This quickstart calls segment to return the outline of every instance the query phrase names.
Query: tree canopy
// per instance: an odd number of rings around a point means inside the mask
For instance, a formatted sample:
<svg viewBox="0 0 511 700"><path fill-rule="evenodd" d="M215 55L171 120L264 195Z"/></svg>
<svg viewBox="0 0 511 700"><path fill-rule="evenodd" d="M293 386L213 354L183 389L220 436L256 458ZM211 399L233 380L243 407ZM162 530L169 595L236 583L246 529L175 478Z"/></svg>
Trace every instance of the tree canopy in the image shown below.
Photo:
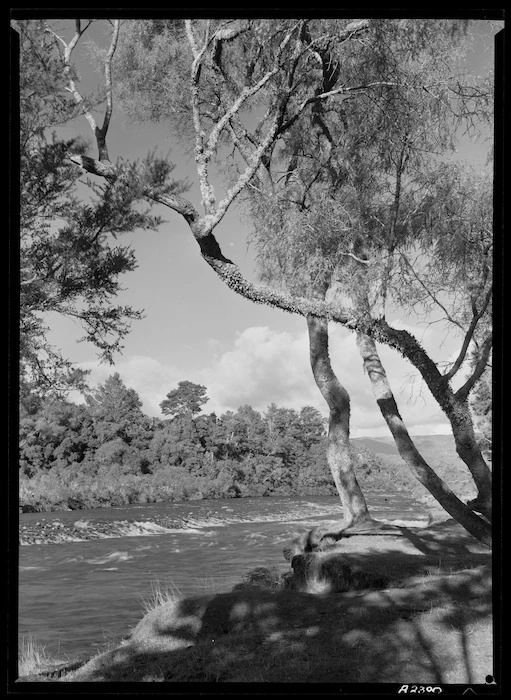
<svg viewBox="0 0 511 700"><path fill-rule="evenodd" d="M43 21L30 20L17 23L20 39L20 206L21 241L20 338L21 383L29 386L31 393L66 395L70 388L85 388L85 374L76 368L47 341L50 314L55 313L79 320L85 332L83 339L95 345L101 358L111 362L133 320L141 318L141 311L115 303L122 275L134 269L137 264L131 247L115 243L124 232L159 226L162 220L149 214L150 204L140 207L141 195L139 187L133 180L134 166L118 166L124 175L113 181L99 183L83 177L83 171L70 161L69 153L85 154L88 145L81 138L62 139L57 129L82 111L67 91L68 81L77 77L71 65L63 70L62 55L55 51L55 41Z"/></svg>
<svg viewBox="0 0 511 700"><path fill-rule="evenodd" d="M209 400L206 394L206 387L194 383L189 381L180 381L177 388L169 392L166 398L160 405L163 414L171 417L182 416L187 416L192 417L201 411L202 406Z"/></svg>

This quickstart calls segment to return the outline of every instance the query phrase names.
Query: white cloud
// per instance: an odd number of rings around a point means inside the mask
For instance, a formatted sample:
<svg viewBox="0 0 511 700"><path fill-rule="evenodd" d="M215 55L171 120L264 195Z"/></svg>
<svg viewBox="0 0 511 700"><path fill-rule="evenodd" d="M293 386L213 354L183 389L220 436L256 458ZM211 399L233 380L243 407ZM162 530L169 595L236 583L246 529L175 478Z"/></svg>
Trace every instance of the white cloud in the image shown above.
<svg viewBox="0 0 511 700"><path fill-rule="evenodd" d="M264 411L270 403L274 402L281 406L292 408L299 408L304 405L321 405L322 399L317 392L309 365L307 337L305 333L297 334L273 331L266 327L250 327L239 333L232 348L214 357L211 365L201 372L201 380L208 388L208 393L212 400L208 406L217 411L234 410L244 404L251 404L256 410Z"/></svg>
<svg viewBox="0 0 511 700"><path fill-rule="evenodd" d="M208 344L213 354L209 365L199 370L190 371L164 364L150 357L137 355L123 359L113 367L90 362L80 364L85 369L91 369L91 384L103 381L117 371L126 385L135 389L142 399L144 411L150 415L161 416L159 404L170 390L176 387L179 381L188 380L205 385L210 399L204 408L206 413L213 412L220 414L247 403L263 413L272 401L280 406L298 409L310 404L327 416L326 405L315 384L310 366L307 332L282 332L259 326L247 328L239 333L232 344L210 340ZM389 435L388 430L374 399L369 379L364 373L354 334L337 326L330 328L330 354L333 367L342 383L346 386L351 398L351 431L353 437L368 435ZM393 350L383 346L378 347L401 413L411 434L449 433L447 422L415 369Z"/></svg>

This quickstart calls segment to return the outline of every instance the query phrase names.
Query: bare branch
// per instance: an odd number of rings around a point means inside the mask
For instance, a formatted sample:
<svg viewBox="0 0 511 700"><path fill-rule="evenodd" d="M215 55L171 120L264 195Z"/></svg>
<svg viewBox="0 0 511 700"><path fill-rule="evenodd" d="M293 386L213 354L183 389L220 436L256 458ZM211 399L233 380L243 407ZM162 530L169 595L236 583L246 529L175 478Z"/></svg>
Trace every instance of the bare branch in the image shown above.
<svg viewBox="0 0 511 700"><path fill-rule="evenodd" d="M198 66L206 49L206 43L200 53L197 48L190 21L187 21L187 31L190 43L195 54L191 71L192 75L192 111L196 142L195 157L202 198L208 221L207 228L211 231L223 217L230 204L251 178L259 165L262 155L275 139L278 124L272 126L262 144L252 155L250 164L235 185L217 207L213 186L209 182L208 163L216 148L221 132L238 112L247 99L258 92L280 69L280 59L285 48L289 42L298 25L294 25L286 34L279 47L275 59L273 67L253 86L244 88L239 96L226 111L211 131L205 147L205 135L202 128L199 104L199 92L198 85L199 75ZM284 98L280 97L277 113L284 114L280 110Z"/></svg>
<svg viewBox="0 0 511 700"><path fill-rule="evenodd" d="M86 30L90 23L82 31L80 19L75 19L75 32L72 39L68 44L60 37L48 26L46 26L46 31L55 37L64 47L64 55L61 54L64 65L64 73L68 79L69 85L67 89L72 95L77 105L82 105L84 101L82 96L78 90L71 74L71 55L80 38ZM94 133L97 129L97 124L91 112L83 107L83 113L90 125Z"/></svg>
<svg viewBox="0 0 511 700"><path fill-rule="evenodd" d="M107 104L103 124L101 130L102 137L105 138L110 122L113 108L112 87L111 64L113 56L115 52L119 36L120 24L119 20L114 20L113 25L113 32L111 44L105 60L105 83L107 94Z"/></svg>
<svg viewBox="0 0 511 700"><path fill-rule="evenodd" d="M78 18L75 22L75 32L72 39L68 44L47 25L46 31L54 36L64 47L64 52L61 56L64 65L63 69L68 81L67 89L72 95L77 105L82 105L83 114L87 120L95 136L98 148L100 160L108 161L108 151L106 145L106 134L108 130L111 118L113 106L111 70L111 62L117 46L120 26L120 20L113 20L113 33L111 43L105 61L106 108L102 127L100 129L91 111L85 107L83 98L72 76L71 65L71 55L79 40L93 21L89 21L82 30L81 22Z"/></svg>
<svg viewBox="0 0 511 700"><path fill-rule="evenodd" d="M152 200L162 204L182 215L189 224L197 224L200 220L200 215L193 205L187 200L179 195L171 194L162 194L150 187L146 187L143 192L143 195ZM108 161L102 161L83 155L75 155L73 154L68 156L70 160L88 173L102 177L113 183L119 176L119 171L113 164Z"/></svg>
<svg viewBox="0 0 511 700"><path fill-rule="evenodd" d="M478 323L488 307L492 297L492 286L489 287L481 309L478 312L473 301L473 317L464 339L459 355L453 365L448 372L444 375L449 381L457 372L465 359L468 348L473 336Z"/></svg>
<svg viewBox="0 0 511 700"><path fill-rule="evenodd" d="M249 149L236 132L232 121L229 122L227 127L234 145L240 153L247 166L249 166L253 155L253 151ZM264 159L264 153L260 160L259 167L258 177L260 176L262 184L263 181L269 191L274 192L274 184L268 168L263 161ZM249 134L240 122L237 126L242 132L244 138L255 146L260 146L256 139Z"/></svg>
<svg viewBox="0 0 511 700"><path fill-rule="evenodd" d="M249 182L252 178L261 164L261 160L263 155L273 142L277 134L284 106L282 101L277 110L273 123L266 136L259 146L253 153L245 171L239 177L234 186L229 189L224 199L219 203L215 213L206 217L206 231L210 233L223 217L231 204L237 196Z"/></svg>
<svg viewBox="0 0 511 700"><path fill-rule="evenodd" d="M214 66L223 74L221 68L221 64L222 42L232 40L249 29L249 22L245 20L242 20L217 29L212 39L212 61Z"/></svg>
<svg viewBox="0 0 511 700"><path fill-rule="evenodd" d="M367 259L363 259L356 256L354 253L350 252L341 252L340 255L344 256L348 256L352 258L358 262L367 265L371 264L371 261Z"/></svg>
<svg viewBox="0 0 511 700"><path fill-rule="evenodd" d="M279 70L279 66L276 65L261 78L256 84L251 87L245 87L237 99L233 103L220 119L210 133L204 156L209 161L217 145L220 134L232 117L238 113L241 107L248 98L256 94Z"/></svg>
<svg viewBox="0 0 511 700"><path fill-rule="evenodd" d="M201 118L199 104L199 92L200 62L206 49L206 45L199 51L193 34L193 30L191 20L185 20L186 31L191 49L194 56L191 68L191 95L192 117L195 134L195 158L202 201L207 214L211 213L214 209L216 202L214 190L209 181L207 167L207 159L205 155L204 143L205 135L201 122Z"/></svg>
<svg viewBox="0 0 511 700"><path fill-rule="evenodd" d="M458 400L463 401L468 395L475 384L482 375L488 364L489 358L492 348L492 334L490 333L484 341L480 358L476 364L472 374L461 388L456 391L455 396Z"/></svg>
<svg viewBox="0 0 511 700"><path fill-rule="evenodd" d="M108 161L100 161L84 155L69 154L68 159L79 166L87 172L104 178L110 181L117 179L118 173L114 165Z"/></svg>
<svg viewBox="0 0 511 700"><path fill-rule="evenodd" d="M403 259L411 272L413 276L425 291L427 296L436 304L440 307L445 314L448 321L459 328L465 333L466 332L462 325L451 316L445 307L437 298L427 287L424 282L420 279L415 270L413 266L409 261L407 257L401 252L399 252L400 257Z"/></svg>

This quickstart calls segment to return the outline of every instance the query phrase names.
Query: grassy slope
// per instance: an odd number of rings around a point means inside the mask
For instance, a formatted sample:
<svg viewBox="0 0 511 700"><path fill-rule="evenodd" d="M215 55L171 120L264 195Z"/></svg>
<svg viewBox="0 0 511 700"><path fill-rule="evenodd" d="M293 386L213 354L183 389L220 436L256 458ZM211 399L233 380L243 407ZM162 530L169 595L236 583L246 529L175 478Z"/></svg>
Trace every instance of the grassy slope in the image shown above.
<svg viewBox="0 0 511 700"><path fill-rule="evenodd" d="M407 559L406 575L391 575L386 589L329 593L321 581L310 580L305 590L283 589L275 577L256 577L227 594L180 598L173 593L157 596L128 640L86 662L82 667L63 674L59 682L210 682L401 683L484 683L486 676L493 673L491 576L490 553L452 522L448 521L427 530L414 529L413 538L355 537L342 541L347 553L365 563L366 568L376 564L388 571L404 569L399 563ZM424 542L434 565L429 574L424 574Z"/></svg>

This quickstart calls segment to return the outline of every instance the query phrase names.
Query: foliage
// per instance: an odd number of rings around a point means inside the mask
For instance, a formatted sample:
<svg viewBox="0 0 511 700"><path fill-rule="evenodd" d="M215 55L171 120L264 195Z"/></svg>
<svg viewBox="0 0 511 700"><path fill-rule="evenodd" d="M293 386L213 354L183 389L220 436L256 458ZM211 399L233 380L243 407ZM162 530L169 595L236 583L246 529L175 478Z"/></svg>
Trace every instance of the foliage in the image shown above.
<svg viewBox="0 0 511 700"><path fill-rule="evenodd" d="M187 381L182 381L178 383L178 388L173 390L167 394L167 397L160 405L163 414L173 417L180 416L188 416L192 417L196 414L200 412L202 406L209 400L206 396L206 387Z"/></svg>
<svg viewBox="0 0 511 700"><path fill-rule="evenodd" d="M83 339L96 346L102 359L110 362L128 331L132 320L141 318L141 312L129 306L115 305L115 298L120 288L119 278L136 267L133 251L127 246L114 244L118 235L140 228L155 228L162 220L150 215L148 207L140 207L141 194L138 182L133 176L135 166L118 163L119 178L100 183L82 179L82 171L70 159L70 155L84 155L86 143L79 139L64 139L59 136L59 127L82 112L70 97L55 42L42 21L26 20L15 23L20 36L20 224L21 228L20 359L21 383L42 396L66 394L71 388L85 389L85 373L76 369L47 339L49 313L54 313L78 319L85 332Z"/></svg>
<svg viewBox="0 0 511 700"><path fill-rule="evenodd" d="M118 372L116 372L107 379L104 384L100 385L91 393L86 395L86 401L94 423L96 434L102 443L119 437L128 444L132 441L143 421L143 414L141 410L142 403L136 391L125 386Z"/></svg>
<svg viewBox="0 0 511 700"><path fill-rule="evenodd" d="M88 395L85 404L77 405L62 399L47 400L23 414L20 426L20 507L27 511L87 508L158 501L255 496L316 494L335 494L335 488L326 461L326 439L324 422L317 409L307 406L298 411L271 404L263 415L247 405L219 416L182 414L171 420L151 419L143 413L139 396L134 390L125 386L119 375L115 373ZM381 460L374 454L360 449L357 453L359 477L367 488L409 488L410 483L391 466L383 469Z"/></svg>

